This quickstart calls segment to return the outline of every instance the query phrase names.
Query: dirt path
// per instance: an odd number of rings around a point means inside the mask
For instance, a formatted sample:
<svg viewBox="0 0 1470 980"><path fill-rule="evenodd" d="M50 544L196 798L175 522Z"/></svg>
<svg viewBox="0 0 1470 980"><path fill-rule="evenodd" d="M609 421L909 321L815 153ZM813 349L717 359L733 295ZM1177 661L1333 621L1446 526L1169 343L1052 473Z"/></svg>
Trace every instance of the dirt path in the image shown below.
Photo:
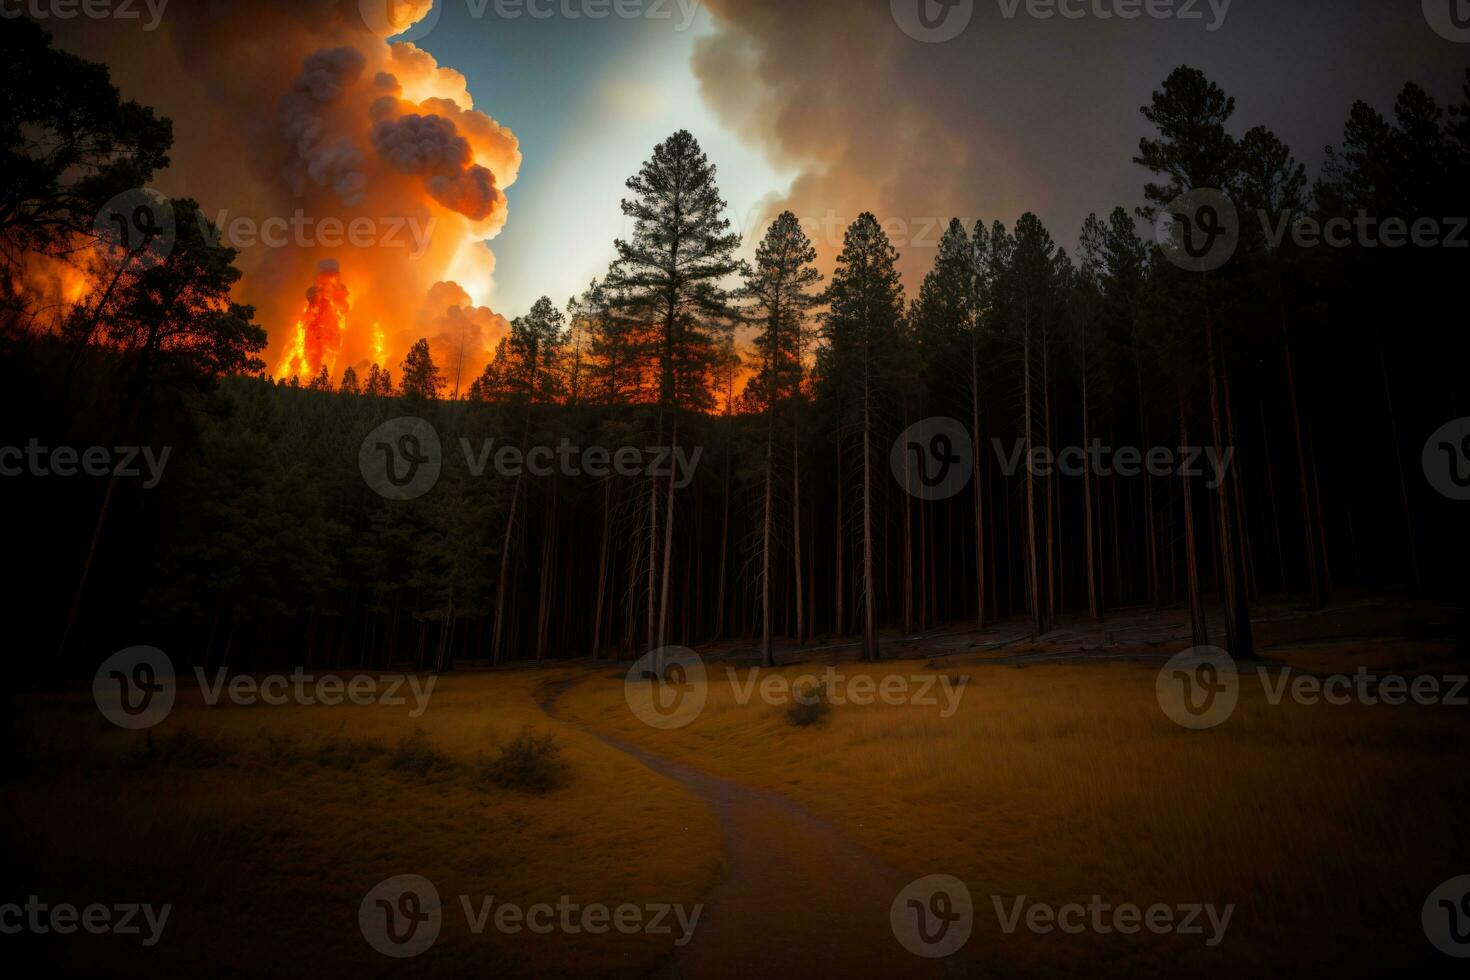
<svg viewBox="0 0 1470 980"><path fill-rule="evenodd" d="M895 939L888 920L892 901L912 877L888 866L850 840L830 824L779 794L722 779L630 744L577 726L660 774L679 782L706 802L721 823L724 839L726 875L704 899L705 908L691 943L674 952L657 977L774 980L785 977L946 977L963 975L957 962L966 951L944 960L927 960L909 953ZM562 723L573 724L555 714L554 702L565 686L545 692L542 709Z"/></svg>

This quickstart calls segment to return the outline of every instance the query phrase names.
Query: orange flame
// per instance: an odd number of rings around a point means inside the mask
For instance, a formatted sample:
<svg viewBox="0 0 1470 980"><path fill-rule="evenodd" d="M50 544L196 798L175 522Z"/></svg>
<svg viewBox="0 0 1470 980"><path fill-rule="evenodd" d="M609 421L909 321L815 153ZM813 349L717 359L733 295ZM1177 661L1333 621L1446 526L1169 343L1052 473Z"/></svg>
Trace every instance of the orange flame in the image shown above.
<svg viewBox="0 0 1470 980"><path fill-rule="evenodd" d="M336 262L326 261L319 266L314 284L307 292L307 301L300 319L296 322L294 335L284 351L275 373L278 379L296 378L306 381L314 379L324 366L329 375L333 374L346 329L346 320L350 307L350 294L342 279Z"/></svg>

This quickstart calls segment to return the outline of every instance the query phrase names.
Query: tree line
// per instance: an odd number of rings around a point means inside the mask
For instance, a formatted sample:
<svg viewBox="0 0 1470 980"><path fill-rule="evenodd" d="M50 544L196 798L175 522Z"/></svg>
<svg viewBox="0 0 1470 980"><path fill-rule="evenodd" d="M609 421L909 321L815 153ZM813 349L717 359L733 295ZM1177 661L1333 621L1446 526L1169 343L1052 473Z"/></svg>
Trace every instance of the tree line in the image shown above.
<svg viewBox="0 0 1470 980"><path fill-rule="evenodd" d="M106 70L71 73L94 90L90 116L33 99L6 133L5 169L25 177L0 208L6 260L6 430L63 445L161 441L176 447L169 477L152 491L122 481L9 480L36 575L18 590L38 650L72 643L104 656L122 631L189 661L235 667L404 663L445 670L456 661L622 656L675 643L748 642L773 663L779 644L850 643L877 660L881 636L1013 622L1042 637L1066 617L1104 618L1122 607L1171 607L1187 617L1195 640L1253 656L1252 608L1271 595L1320 607L1343 589L1448 593L1460 582L1465 513L1431 487L1419 458L1428 434L1462 413L1466 341L1453 312L1465 253L1450 247L1320 247L1271 230L1356 216L1448 219L1467 211L1467 103L1442 109L1419 86L1406 85L1389 119L1359 102L1315 179L1269 129L1237 127L1231 98L1197 69L1173 71L1141 110L1151 129L1134 160L1149 176L1138 205L1089 216L1071 253L1029 212L1011 224L951 221L925 279L907 291L881 220L865 212L848 227L834 270L825 280L798 215L779 214L745 263L710 162L687 131L664 140L626 186L631 231L606 273L562 308L545 297L518 319L463 397L452 397L423 340L400 363L302 385L266 379L253 312L229 302L234 253L209 244L206 221L179 221L180 244L161 265L116 271L56 327L42 330L15 273L23 252L72 249L110 193L166 164L168 122L107 95ZM688 484L669 474L477 474L461 444L520 448L563 445L701 450ZM362 478L362 442L385 421L424 417L440 437L442 473L430 493L411 501L385 499ZM1228 262L1205 273L1173 261L1150 233L1182 196L1217 190L1238 210L1238 242ZM1093 447L1203 447L1229 462L1220 480L1189 470L1127 476L1088 466L1076 477L1024 463L1037 452ZM895 439L927 419L954 419L972 447L964 486L937 500L906 492L916 470L935 461ZM66 151L38 158L33 133L49 124ZM34 39L10 64L60 56ZM143 119L156 131L128 144Z"/></svg>

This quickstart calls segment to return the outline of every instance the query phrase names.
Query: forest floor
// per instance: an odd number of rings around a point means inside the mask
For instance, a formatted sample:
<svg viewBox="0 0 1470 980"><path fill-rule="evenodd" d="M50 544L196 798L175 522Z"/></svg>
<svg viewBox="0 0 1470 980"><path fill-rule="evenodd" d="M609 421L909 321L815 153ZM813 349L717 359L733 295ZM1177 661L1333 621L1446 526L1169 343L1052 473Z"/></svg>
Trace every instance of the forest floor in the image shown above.
<svg viewBox="0 0 1470 980"><path fill-rule="evenodd" d="M443 932L411 968L425 974L673 976L945 975L953 971L998 976L1146 975L1257 976L1306 971L1352 976L1431 971L1444 965L1422 934L1420 908L1435 885L1470 870L1463 816L1470 804L1470 710L1450 704L1327 704L1278 699L1244 667L1236 710L1216 729L1187 731L1164 716L1155 689L1161 663L1190 642L1179 612L1123 610L1098 625L1072 619L1038 642L1019 623L884 638L884 661L864 665L848 640L781 649L780 667L752 675L753 651L735 642L701 650L709 670L704 709L686 728L655 730L628 710L625 664L587 663L442 675L421 718L401 706L209 706L184 687L170 717L150 732L122 731L101 718L89 693L32 696L8 706L0 901L148 902L175 906L164 942L119 952L118 936L7 936L22 957L45 959L51 972L384 975L403 965L372 950L359 929L358 908L373 885L397 874L420 874L436 883L444 908ZM1464 675L1456 608L1367 598L1315 612L1284 603L1257 606L1256 630L1269 676ZM494 895L498 903L705 904L688 946L663 935L474 932L458 904ZM1110 903L1235 906L1221 942L1202 934L1005 930L999 909L1094 901ZM967 945L948 961L921 960L901 951L888 925L889 905L906 882L934 873L956 876L971 890L975 927ZM822 676L896 686L916 696L896 703L835 703L819 723L800 727L752 681ZM525 726L557 736L566 770L552 791L537 794L486 783L479 765Z"/></svg>
<svg viewBox="0 0 1470 980"><path fill-rule="evenodd" d="M909 879L942 872L966 881L975 902L974 935L955 959L990 976L1072 976L1081 962L1097 975L1263 976L1301 970L1360 976L1442 967L1445 962L1424 937L1419 915L1426 896L1441 882L1470 869L1462 818L1470 801L1470 712L1462 705L1272 703L1267 684L1243 668L1238 705L1228 721L1209 731L1186 731L1164 716L1154 688L1161 664L1189 644L1188 625L1177 611L1116 613L1102 626L1070 621L1037 642L1018 624L885 638L883 662L863 665L850 642L782 650L775 674L791 682L832 669L849 685L858 677L892 681L943 678L963 695L949 716L942 696L933 704L839 704L818 726L794 727L785 707L748 694L754 653L741 643L700 650L710 670L704 709L689 726L672 731L648 727L627 711L621 670L598 669L559 697L557 713L643 752L722 780L791 799ZM1314 612L1283 603L1258 608L1256 630L1273 685L1283 677L1464 675L1468 664L1455 653L1457 609L1365 599ZM1236 906L1224 941L1208 947L1205 936L1004 931L997 902L1009 912L1020 895L1030 903L1207 904ZM730 831L727 821L727 855L747 845Z"/></svg>
<svg viewBox="0 0 1470 980"><path fill-rule="evenodd" d="M0 902L145 903L174 906L160 942L145 949L137 936L4 936L6 952L54 974L152 976L384 976L409 967L415 975L525 977L585 975L641 977L667 959L681 930L669 934L503 933L492 922L476 935L460 903L464 895L478 914L486 897L525 908L567 897L579 905L697 904L722 874L719 825L696 797L591 735L544 717L532 695L549 671L441 678L422 717L409 718L409 706L208 706L184 689L168 718L149 732L123 731L102 719L89 693L27 700L8 734L0 841ZM359 928L359 908L369 890L386 878L419 874L435 884L443 907L443 927L433 947L412 961L389 959L370 947ZM504 788L482 780L477 767L526 726L556 735L565 772L557 787L544 794Z"/></svg>

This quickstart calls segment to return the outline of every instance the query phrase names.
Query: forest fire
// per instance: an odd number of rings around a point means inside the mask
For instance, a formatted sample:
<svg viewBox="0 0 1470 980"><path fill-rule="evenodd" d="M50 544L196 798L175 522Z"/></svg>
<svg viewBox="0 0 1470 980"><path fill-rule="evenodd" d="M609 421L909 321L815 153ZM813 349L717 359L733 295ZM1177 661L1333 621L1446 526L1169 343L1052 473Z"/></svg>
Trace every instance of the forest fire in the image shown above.
<svg viewBox="0 0 1470 980"><path fill-rule="evenodd" d="M275 373L278 380L297 378L304 381L312 380L325 368L329 376L333 375L341 351L350 307L350 292L342 280L339 266L335 261L327 260L319 265L314 283L307 291L305 308L295 326L295 332L284 351Z"/></svg>

